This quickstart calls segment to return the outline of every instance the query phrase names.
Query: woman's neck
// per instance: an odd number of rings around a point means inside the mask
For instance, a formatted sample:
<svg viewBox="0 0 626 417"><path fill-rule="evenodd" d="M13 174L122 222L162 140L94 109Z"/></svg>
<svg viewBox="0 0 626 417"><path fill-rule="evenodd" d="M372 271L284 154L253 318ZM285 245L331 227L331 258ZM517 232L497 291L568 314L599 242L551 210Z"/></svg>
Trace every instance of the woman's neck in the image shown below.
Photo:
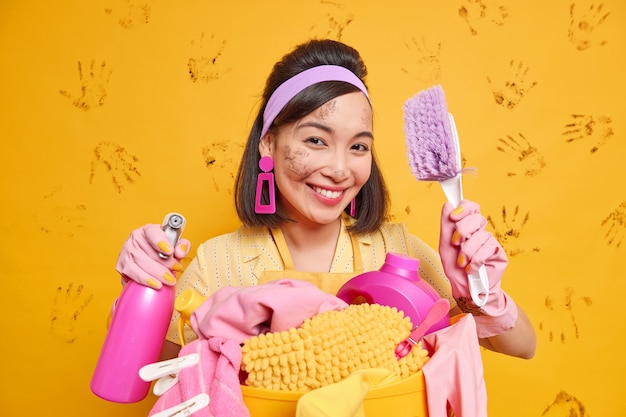
<svg viewBox="0 0 626 417"><path fill-rule="evenodd" d="M341 227L341 221L339 218L335 221L325 225L318 224L311 226L300 223L294 223L286 222L281 225L281 230L284 236L296 271L317 272L328 272L332 264Z"/></svg>

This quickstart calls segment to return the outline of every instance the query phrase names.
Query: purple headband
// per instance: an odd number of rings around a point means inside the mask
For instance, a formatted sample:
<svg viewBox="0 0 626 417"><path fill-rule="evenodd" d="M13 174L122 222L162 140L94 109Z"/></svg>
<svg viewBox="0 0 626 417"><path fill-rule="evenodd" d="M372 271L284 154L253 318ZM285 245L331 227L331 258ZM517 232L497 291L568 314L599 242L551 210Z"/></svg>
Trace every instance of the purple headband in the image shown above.
<svg viewBox="0 0 626 417"><path fill-rule="evenodd" d="M306 88L317 83L327 81L341 81L349 83L355 86L361 90L369 100L367 89L363 83L353 72L342 66L330 65L321 65L309 69L299 73L286 81L279 86L270 97L266 106L263 117L263 127L260 137L261 139L266 134L274 120L287 103L296 95Z"/></svg>

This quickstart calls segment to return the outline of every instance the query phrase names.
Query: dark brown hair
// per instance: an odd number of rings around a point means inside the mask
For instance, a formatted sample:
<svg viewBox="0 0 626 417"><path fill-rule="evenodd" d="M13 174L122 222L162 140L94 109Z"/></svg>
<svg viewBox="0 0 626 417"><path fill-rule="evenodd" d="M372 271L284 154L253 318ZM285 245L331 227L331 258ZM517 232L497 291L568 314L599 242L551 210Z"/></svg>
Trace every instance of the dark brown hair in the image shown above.
<svg viewBox="0 0 626 417"><path fill-rule="evenodd" d="M262 97L262 105L255 119L244 150L235 183L235 206L240 219L246 226L265 226L275 228L285 221L291 221L282 211L277 201L277 212L273 214L256 214L254 210L257 177L260 172L258 165L260 158L258 146L263 125L263 112L271 95L282 83L299 73L310 68L322 65L337 65L347 68L363 81L367 74L367 69L357 50L342 43L331 40L312 40L298 46L275 64L267 81ZM373 153L370 177L356 196L357 220L349 229L354 233L363 233L376 231L387 218L388 202L388 194L386 186L374 154ZM351 84L339 81L326 81L307 87L288 102L275 119L270 129L275 129L282 125L297 121L327 102L339 96L360 90ZM261 199L267 204L268 198L266 191Z"/></svg>

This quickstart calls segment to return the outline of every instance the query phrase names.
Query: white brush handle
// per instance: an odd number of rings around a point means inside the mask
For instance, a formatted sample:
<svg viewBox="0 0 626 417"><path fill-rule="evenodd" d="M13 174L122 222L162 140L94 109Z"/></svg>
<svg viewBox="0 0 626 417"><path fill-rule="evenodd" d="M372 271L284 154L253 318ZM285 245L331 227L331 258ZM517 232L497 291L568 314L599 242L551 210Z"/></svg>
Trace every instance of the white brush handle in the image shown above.
<svg viewBox="0 0 626 417"><path fill-rule="evenodd" d="M489 282L487 272L484 264L479 267L477 273L468 273L468 279L470 294L474 303L479 307L483 306L487 303L489 292ZM440 182L443 191L448 201L456 208L460 203L463 198L462 183L462 177L460 173L454 177ZM449 121L455 144L457 155L457 161L460 168L461 160L460 145L455 123L451 114L449 114Z"/></svg>
<svg viewBox="0 0 626 417"><path fill-rule="evenodd" d="M477 272L468 274L469 286L470 290L470 294L475 304L480 307L484 306L487 302L489 294L489 282L488 277L485 266L484 264L479 267Z"/></svg>

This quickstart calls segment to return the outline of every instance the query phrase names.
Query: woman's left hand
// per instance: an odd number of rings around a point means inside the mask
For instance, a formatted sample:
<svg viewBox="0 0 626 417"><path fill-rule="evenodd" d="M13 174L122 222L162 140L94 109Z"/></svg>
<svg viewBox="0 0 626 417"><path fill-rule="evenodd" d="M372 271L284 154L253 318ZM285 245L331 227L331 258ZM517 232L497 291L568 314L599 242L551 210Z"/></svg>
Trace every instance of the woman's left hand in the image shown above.
<svg viewBox="0 0 626 417"><path fill-rule="evenodd" d="M497 334L512 327L517 317L517 309L514 302L500 287L500 282L504 271L509 263L504 249L491 233L485 230L488 221L480 212L480 208L477 203L464 199L456 209L449 203L445 204L442 211L439 250L444 270L450 281L452 289L452 294L461 310L474 314L477 318L477 323L480 327L479 321L485 321L483 336ZM484 264L487 272L489 283L489 291L487 303L479 308L472 300L469 288L468 273L477 272L479 267ZM483 320L478 319L485 315ZM496 320L484 320L492 318Z"/></svg>

